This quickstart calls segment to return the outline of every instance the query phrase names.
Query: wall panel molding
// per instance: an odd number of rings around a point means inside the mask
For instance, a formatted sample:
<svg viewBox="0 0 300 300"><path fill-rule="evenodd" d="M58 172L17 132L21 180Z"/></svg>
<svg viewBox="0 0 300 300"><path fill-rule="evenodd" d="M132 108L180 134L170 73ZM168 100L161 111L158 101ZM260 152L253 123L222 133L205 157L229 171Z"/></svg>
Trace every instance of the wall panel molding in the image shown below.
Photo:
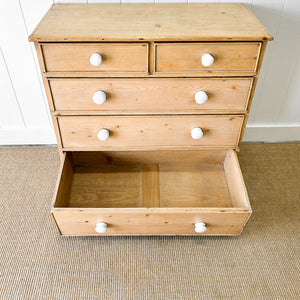
<svg viewBox="0 0 300 300"><path fill-rule="evenodd" d="M300 141L300 124L288 124L284 125L284 124L279 125L273 124L253 124L247 126L244 137L243 142L272 142L295 141Z"/></svg>
<svg viewBox="0 0 300 300"><path fill-rule="evenodd" d="M28 145L49 144L57 144L54 132L51 127L45 128L22 128L16 127L18 128L9 127L11 128L0 128L0 141L6 141L1 145Z"/></svg>

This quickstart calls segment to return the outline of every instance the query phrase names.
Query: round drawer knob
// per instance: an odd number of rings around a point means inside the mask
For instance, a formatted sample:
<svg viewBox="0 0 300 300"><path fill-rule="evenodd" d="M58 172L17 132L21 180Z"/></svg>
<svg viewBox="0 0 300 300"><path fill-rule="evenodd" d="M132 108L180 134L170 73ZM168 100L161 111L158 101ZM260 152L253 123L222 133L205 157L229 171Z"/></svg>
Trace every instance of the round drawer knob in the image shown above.
<svg viewBox="0 0 300 300"><path fill-rule="evenodd" d="M193 139L199 139L203 136L203 132L201 128L197 127L193 128L191 131L191 135Z"/></svg>
<svg viewBox="0 0 300 300"><path fill-rule="evenodd" d="M106 101L106 93L103 91L99 90L95 92L92 98L94 103L97 104L104 104Z"/></svg>
<svg viewBox="0 0 300 300"><path fill-rule="evenodd" d="M107 224L103 222L100 222L96 224L95 231L98 233L105 233L107 230Z"/></svg>
<svg viewBox="0 0 300 300"><path fill-rule="evenodd" d="M205 223L201 222L197 222L199 223L195 223L195 232L200 233L202 233L206 232L207 228Z"/></svg>
<svg viewBox="0 0 300 300"><path fill-rule="evenodd" d="M99 140L101 141L105 141L109 138L110 134L109 130L107 129L101 129L100 131L99 129L98 136L97 134Z"/></svg>
<svg viewBox="0 0 300 300"><path fill-rule="evenodd" d="M202 57L201 61L203 66L207 67L211 66L214 62L214 57L212 55L207 53L208 54L204 54Z"/></svg>
<svg viewBox="0 0 300 300"><path fill-rule="evenodd" d="M90 59L90 63L94 66L99 66L102 62L102 57L99 53L95 53L91 55Z"/></svg>
<svg viewBox="0 0 300 300"><path fill-rule="evenodd" d="M195 98L195 102L198 104L203 104L208 100L208 96L206 92L204 91L198 91L197 93L196 91Z"/></svg>

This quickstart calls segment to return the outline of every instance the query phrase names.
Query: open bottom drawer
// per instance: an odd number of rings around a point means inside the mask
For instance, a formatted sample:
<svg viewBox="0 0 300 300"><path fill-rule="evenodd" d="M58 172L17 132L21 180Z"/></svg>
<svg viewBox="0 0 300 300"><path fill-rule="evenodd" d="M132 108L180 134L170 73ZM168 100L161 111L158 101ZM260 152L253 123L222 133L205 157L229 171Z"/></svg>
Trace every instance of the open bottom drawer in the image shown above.
<svg viewBox="0 0 300 300"><path fill-rule="evenodd" d="M172 151L80 152L67 152L64 157L59 176L52 209L52 214L61 234L66 235L237 235L241 232L251 213L251 208L235 151L231 150L176 151ZM201 233L194 231L197 223L196 227L200 228ZM102 233L96 231L107 231Z"/></svg>

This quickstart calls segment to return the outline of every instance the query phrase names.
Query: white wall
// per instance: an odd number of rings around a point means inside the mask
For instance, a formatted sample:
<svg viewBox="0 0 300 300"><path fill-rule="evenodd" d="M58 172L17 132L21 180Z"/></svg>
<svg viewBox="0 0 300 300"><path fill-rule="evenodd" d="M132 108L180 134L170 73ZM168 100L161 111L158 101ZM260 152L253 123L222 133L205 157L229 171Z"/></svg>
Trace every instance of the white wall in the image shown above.
<svg viewBox="0 0 300 300"><path fill-rule="evenodd" d="M119 3L120 0L107 1L95 0L80 1L60 0L12 0L8 1L0 0L0 144L50 144L55 143L55 139L34 48L26 39L53 2L62 3L96 3L111 2ZM300 0L239 0L221 1L204 0L200 1L190 0L179 0L175 1L161 0L144 0L139 1L127 0L121 0L122 3L128 3L141 2L145 3L198 2L245 2L249 7L274 36L274 41L269 43L253 102L244 140L249 141L279 141L300 140Z"/></svg>

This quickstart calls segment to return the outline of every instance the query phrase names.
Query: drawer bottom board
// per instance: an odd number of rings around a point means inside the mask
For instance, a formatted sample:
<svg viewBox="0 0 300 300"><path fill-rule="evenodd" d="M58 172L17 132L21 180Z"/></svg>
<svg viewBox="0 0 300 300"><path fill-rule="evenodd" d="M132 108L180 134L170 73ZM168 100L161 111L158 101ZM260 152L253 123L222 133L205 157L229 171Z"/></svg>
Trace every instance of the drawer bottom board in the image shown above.
<svg viewBox="0 0 300 300"><path fill-rule="evenodd" d="M107 232L102 235L175 235L179 234L190 235L198 234L194 231L195 223L202 222L207 223L207 231L201 235L235 235L240 233L251 212L250 206L235 152L231 150L223 151L181 151L101 152L71 152L66 154L62 168L52 213L61 233L68 235L98 235L94 228L98 222L108 223Z"/></svg>

